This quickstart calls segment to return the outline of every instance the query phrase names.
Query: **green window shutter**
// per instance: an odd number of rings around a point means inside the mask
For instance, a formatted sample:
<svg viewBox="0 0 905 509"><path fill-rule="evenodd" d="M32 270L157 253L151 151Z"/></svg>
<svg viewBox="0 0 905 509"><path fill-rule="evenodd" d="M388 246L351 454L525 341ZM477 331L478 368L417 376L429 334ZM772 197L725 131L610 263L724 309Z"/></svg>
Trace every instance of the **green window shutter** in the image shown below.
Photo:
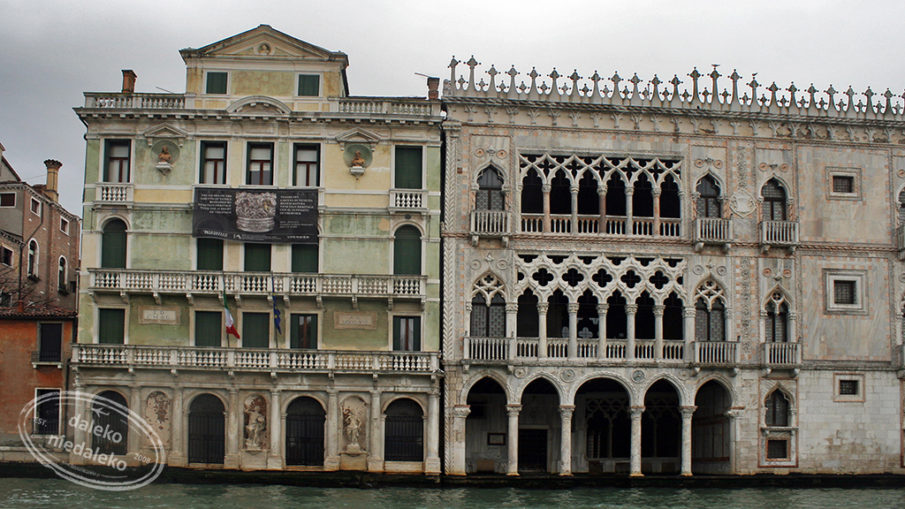
<svg viewBox="0 0 905 509"><path fill-rule="evenodd" d="M208 72L207 74L206 93L211 94L227 94L227 78L228 74L225 72Z"/></svg>
<svg viewBox="0 0 905 509"><path fill-rule="evenodd" d="M199 238L197 241L197 270L223 270L223 241L219 239L213 239Z"/></svg>
<svg viewBox="0 0 905 509"><path fill-rule="evenodd" d="M125 311L122 309L99 309L99 322L98 326L99 336L99 343L104 344L124 344L124 319Z"/></svg>
<svg viewBox="0 0 905 509"><path fill-rule="evenodd" d="M218 311L197 311L195 314L195 346L204 347L217 347L221 346L221 338L223 330L221 327L221 319L222 313Z"/></svg>
<svg viewBox="0 0 905 509"><path fill-rule="evenodd" d="M245 255L244 270L255 272L269 272L271 269L271 244L259 244L249 243L245 245Z"/></svg>
<svg viewBox="0 0 905 509"><path fill-rule="evenodd" d="M125 268L126 262L126 228L124 222L117 220L113 220L106 224L103 229L102 238L101 268Z"/></svg>
<svg viewBox="0 0 905 509"><path fill-rule="evenodd" d="M269 348L270 324L270 317L268 313L243 313L242 318L242 346L248 348Z"/></svg>
<svg viewBox="0 0 905 509"><path fill-rule="evenodd" d="M421 275L421 243L420 234L417 229L411 226L404 226L396 232L394 243L394 274L399 275Z"/></svg>
<svg viewBox="0 0 905 509"><path fill-rule="evenodd" d="M300 96L309 96L314 97L319 96L319 75L299 75L298 94Z"/></svg>
<svg viewBox="0 0 905 509"><path fill-rule="evenodd" d="M318 273L318 245L314 244L292 244L292 264L291 268L292 272L307 273Z"/></svg>
<svg viewBox="0 0 905 509"><path fill-rule="evenodd" d="M313 349L317 349L317 315L311 314L293 314L291 318L290 348Z"/></svg>
<svg viewBox="0 0 905 509"><path fill-rule="evenodd" d="M402 316L393 316L393 350L398 351L421 351L420 325L420 317Z"/></svg>
<svg viewBox="0 0 905 509"><path fill-rule="evenodd" d="M395 152L395 188L408 189L422 189L422 151L420 147L396 147Z"/></svg>

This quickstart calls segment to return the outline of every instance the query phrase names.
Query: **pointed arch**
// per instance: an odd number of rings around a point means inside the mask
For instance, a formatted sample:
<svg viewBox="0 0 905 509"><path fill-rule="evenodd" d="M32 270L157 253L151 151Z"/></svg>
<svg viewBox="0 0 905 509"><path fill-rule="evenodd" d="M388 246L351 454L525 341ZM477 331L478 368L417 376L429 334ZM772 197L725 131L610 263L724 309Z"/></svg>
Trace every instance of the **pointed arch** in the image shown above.
<svg viewBox="0 0 905 509"><path fill-rule="evenodd" d="M522 177L521 186L521 202L520 200L521 213L527 213L538 214L543 213L543 178L535 168L529 168Z"/></svg>
<svg viewBox="0 0 905 509"><path fill-rule="evenodd" d="M791 412L792 404L792 400L790 396L781 385L777 385L767 396L764 401L765 409L765 425L769 427L786 427L792 425Z"/></svg>
<svg viewBox="0 0 905 509"><path fill-rule="evenodd" d="M488 272L476 280L473 286L470 315L470 335L476 337L506 337L506 297L505 286L492 272Z"/></svg>
<svg viewBox="0 0 905 509"><path fill-rule="evenodd" d="M492 271L488 271L475 280L472 289L472 298L483 297L484 301L488 303L495 295L499 295L505 299L507 296L506 287L500 278Z"/></svg>
<svg viewBox="0 0 905 509"><path fill-rule="evenodd" d="M695 302L695 337L697 341L726 341L726 328L727 307L725 290L712 278L707 278L696 287L694 298Z"/></svg>
<svg viewBox="0 0 905 509"><path fill-rule="evenodd" d="M696 213L699 218L718 218L722 217L722 204L723 200L722 193L722 185L719 179L711 173L707 171L697 182L695 188L698 198L696 202Z"/></svg>
<svg viewBox="0 0 905 509"><path fill-rule="evenodd" d="M761 195L763 202L763 221L787 221L788 195L787 187L775 176L764 183L761 189Z"/></svg>
<svg viewBox="0 0 905 509"><path fill-rule="evenodd" d="M476 192L475 197L475 210L505 210L505 205L504 190L505 180L504 173L493 165L489 165L476 174L475 185Z"/></svg>

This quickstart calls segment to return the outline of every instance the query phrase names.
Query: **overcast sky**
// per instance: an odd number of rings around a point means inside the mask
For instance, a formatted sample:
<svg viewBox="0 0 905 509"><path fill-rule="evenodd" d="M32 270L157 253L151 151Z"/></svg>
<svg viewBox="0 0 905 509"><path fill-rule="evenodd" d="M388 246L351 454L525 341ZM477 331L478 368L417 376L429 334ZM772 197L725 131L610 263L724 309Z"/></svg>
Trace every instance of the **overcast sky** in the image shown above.
<svg viewBox="0 0 905 509"><path fill-rule="evenodd" d="M774 80L784 89L793 81L801 90L813 82L821 91L831 84L840 91L851 85L860 93L870 84L876 93L889 88L899 96L905 89L905 66L900 53L905 47L905 31L901 27L905 1L713 1L472 1L432 2L424 0L362 1L154 1L132 0L128 2L0 0L0 142L7 148L5 156L22 177L33 184L45 182L44 159L61 160L61 201L66 208L81 215L85 129L71 109L84 103L83 91L120 91L122 68L136 71L138 92L184 91L184 65L177 50L200 47L263 24L319 46L349 54L348 78L352 95L425 95L427 86L415 72L447 78L450 56L465 60L473 54L487 68L491 63L504 72L512 65L524 73L534 66L544 76L555 66L560 74L611 75L615 70L628 79L635 71L645 81L657 73L664 82L675 74L684 80L695 65L706 74L715 63L726 76L736 68L746 84L754 72L764 87Z"/></svg>

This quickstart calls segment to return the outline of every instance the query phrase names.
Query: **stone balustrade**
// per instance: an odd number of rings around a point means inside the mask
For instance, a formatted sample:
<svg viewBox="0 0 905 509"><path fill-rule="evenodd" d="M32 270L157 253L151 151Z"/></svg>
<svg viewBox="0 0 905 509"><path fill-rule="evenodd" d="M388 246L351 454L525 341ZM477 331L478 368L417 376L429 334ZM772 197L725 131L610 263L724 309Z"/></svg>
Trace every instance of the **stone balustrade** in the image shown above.
<svg viewBox="0 0 905 509"><path fill-rule="evenodd" d="M101 182L96 184L95 189L95 201L101 203L110 203L114 204L125 203L131 203L133 200L133 185L129 183L111 183Z"/></svg>
<svg viewBox="0 0 905 509"><path fill-rule="evenodd" d="M514 363L525 364L544 359L560 360L569 359L569 340L565 338L545 338L545 351L541 347L541 338L464 337L463 342L463 360L470 363ZM618 363L633 362L628 357L627 341L623 339L607 339L603 341L593 339L577 339L576 344L576 354L574 358L582 362L607 363ZM685 341L664 340L661 347L654 340L636 340L634 361L649 362L685 363Z"/></svg>
<svg viewBox="0 0 905 509"><path fill-rule="evenodd" d="M716 341L714 342L694 342L694 364L699 366L732 367L739 365L739 343L734 341L730 342Z"/></svg>
<svg viewBox="0 0 905 509"><path fill-rule="evenodd" d="M219 295L224 291L231 294L267 296L273 294L279 296L340 296L386 298L424 298L426 294L426 277L418 275L359 275L280 273L226 272L192 271L161 271L138 269L115 269L89 268L88 290L94 292L142 293L161 294L186 294Z"/></svg>
<svg viewBox="0 0 905 509"><path fill-rule="evenodd" d="M470 230L472 235L485 236L506 236L510 234L510 216L507 211L495 210L476 210L471 212L470 225Z"/></svg>
<svg viewBox="0 0 905 509"><path fill-rule="evenodd" d="M85 93L85 108L100 109L142 109L171 110L176 109L181 110L185 108L185 96L181 94L155 93Z"/></svg>
<svg viewBox="0 0 905 509"><path fill-rule="evenodd" d="M730 219L718 218L697 218L694 222L694 242L697 244L714 244L719 245L731 243L732 238L731 222Z"/></svg>
<svg viewBox="0 0 905 509"><path fill-rule="evenodd" d="M762 221L760 224L761 239L761 244L765 246L792 247L796 247L799 243L799 225L797 221Z"/></svg>
<svg viewBox="0 0 905 509"><path fill-rule="evenodd" d="M770 368L795 367L801 365L801 344L796 342L786 342L782 343L763 343L763 365Z"/></svg>
<svg viewBox="0 0 905 509"><path fill-rule="evenodd" d="M389 208L402 211L407 211L427 209L427 200L426 191L415 189L390 189Z"/></svg>
<svg viewBox="0 0 905 509"><path fill-rule="evenodd" d="M522 214L520 217L521 233L535 233L575 235L583 236L588 235L605 237L620 236L649 237L666 237L677 238L681 236L681 218L628 217L624 216L577 215L551 214L548 222L543 214Z"/></svg>
<svg viewBox="0 0 905 509"><path fill-rule="evenodd" d="M72 366L84 367L140 369L232 370L291 372L305 371L326 372L394 372L430 374L439 370L439 354L435 352L372 352L329 350L224 348L208 347L174 347L131 345L88 344L72 344Z"/></svg>

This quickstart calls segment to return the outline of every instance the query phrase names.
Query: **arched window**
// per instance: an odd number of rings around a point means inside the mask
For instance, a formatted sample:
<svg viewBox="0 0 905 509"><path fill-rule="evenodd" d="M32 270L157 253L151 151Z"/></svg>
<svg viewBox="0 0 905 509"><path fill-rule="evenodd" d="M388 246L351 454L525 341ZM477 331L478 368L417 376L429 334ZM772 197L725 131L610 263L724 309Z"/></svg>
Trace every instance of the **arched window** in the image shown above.
<svg viewBox="0 0 905 509"><path fill-rule="evenodd" d="M572 198L571 191L571 185L570 181L566 175L564 170L560 170L555 175L551 182L550 199L550 212L553 214L571 214L572 207L571 202Z"/></svg>
<svg viewBox="0 0 905 509"><path fill-rule="evenodd" d="M118 219L114 219L104 224L101 242L101 268L125 268L126 262L126 226L124 222Z"/></svg>
<svg viewBox="0 0 905 509"><path fill-rule="evenodd" d="M578 213L584 215L598 215L600 212L600 199L598 191L598 185L591 170L587 170L583 175L579 182L578 193Z"/></svg>
<svg viewBox="0 0 905 509"><path fill-rule="evenodd" d="M419 231L413 226L407 225L401 227L396 231L394 241L394 274L399 275L421 275L421 236Z"/></svg>
<svg viewBox="0 0 905 509"><path fill-rule="evenodd" d="M38 243L33 239L30 240L28 245L27 262L27 276L32 277L37 277L38 271Z"/></svg>
<svg viewBox="0 0 905 509"><path fill-rule="evenodd" d="M537 306L538 302L538 298L529 290L525 290L527 291L518 297L517 326L516 333L517 337L539 337L539 318Z"/></svg>
<svg viewBox="0 0 905 509"><path fill-rule="evenodd" d="M667 340L680 340L684 339L684 321L683 302L673 291L664 302L663 329L663 338Z"/></svg>
<svg viewBox="0 0 905 509"><path fill-rule="evenodd" d="M619 174L614 172L607 183L606 202L606 215L611 216L624 216L626 213L626 202L625 185Z"/></svg>
<svg viewBox="0 0 905 509"><path fill-rule="evenodd" d="M665 218L677 218L681 217L681 210L679 192L679 187L672 175L667 174L664 178L660 187L661 193L659 198L660 204L660 217Z"/></svg>
<svg viewBox="0 0 905 509"><path fill-rule="evenodd" d="M762 188L763 206L763 220L768 221L785 221L786 217L787 201L786 192L777 179L773 178L766 182Z"/></svg>
<svg viewBox="0 0 905 509"><path fill-rule="evenodd" d="M772 392L766 399L766 411L765 422L767 426L774 427L785 427L790 425L790 417L789 413L790 407L789 401L781 391L777 389Z"/></svg>
<svg viewBox="0 0 905 509"><path fill-rule="evenodd" d="M789 311L782 292L776 291L771 295L771 299L767 304L766 309L767 313L765 327L765 338L766 342L775 343L788 342L788 317Z"/></svg>
<svg viewBox="0 0 905 509"><path fill-rule="evenodd" d="M726 317L724 298L724 293L721 287L711 280L707 280L696 289L695 318L695 336L697 342L714 341L726 341L725 321Z"/></svg>
<svg viewBox="0 0 905 509"><path fill-rule="evenodd" d="M532 169L527 172L522 181L521 202L521 212L537 214L543 213L543 201L542 182L536 171Z"/></svg>
<svg viewBox="0 0 905 509"><path fill-rule="evenodd" d="M67 282L67 265L65 257L60 257L58 267L58 281L57 279L59 293L68 293Z"/></svg>
<svg viewBox="0 0 905 509"><path fill-rule="evenodd" d="M653 188L651 183L645 174L641 174L635 182L633 186L632 205L632 213L634 217L653 217Z"/></svg>
<svg viewBox="0 0 905 509"><path fill-rule="evenodd" d="M411 399L399 399L390 404L386 410L384 455L386 461L423 461L423 413L421 407Z"/></svg>
<svg viewBox="0 0 905 509"><path fill-rule="evenodd" d="M496 168L488 167L482 171L478 178L478 184L479 188L476 194L475 205L475 210L504 210L505 206L503 194L502 190L503 180Z"/></svg>
<svg viewBox="0 0 905 509"><path fill-rule="evenodd" d="M472 301L470 334L471 332L471 336L480 337L495 337L497 338L506 337L506 325L505 300L501 294L495 294L488 303L483 295L476 295Z"/></svg>
<svg viewBox="0 0 905 509"><path fill-rule="evenodd" d="M722 216L722 212L721 195L719 186L715 179L710 175L706 175L699 180L696 190L699 196L696 206L696 211L699 218L718 218Z"/></svg>

